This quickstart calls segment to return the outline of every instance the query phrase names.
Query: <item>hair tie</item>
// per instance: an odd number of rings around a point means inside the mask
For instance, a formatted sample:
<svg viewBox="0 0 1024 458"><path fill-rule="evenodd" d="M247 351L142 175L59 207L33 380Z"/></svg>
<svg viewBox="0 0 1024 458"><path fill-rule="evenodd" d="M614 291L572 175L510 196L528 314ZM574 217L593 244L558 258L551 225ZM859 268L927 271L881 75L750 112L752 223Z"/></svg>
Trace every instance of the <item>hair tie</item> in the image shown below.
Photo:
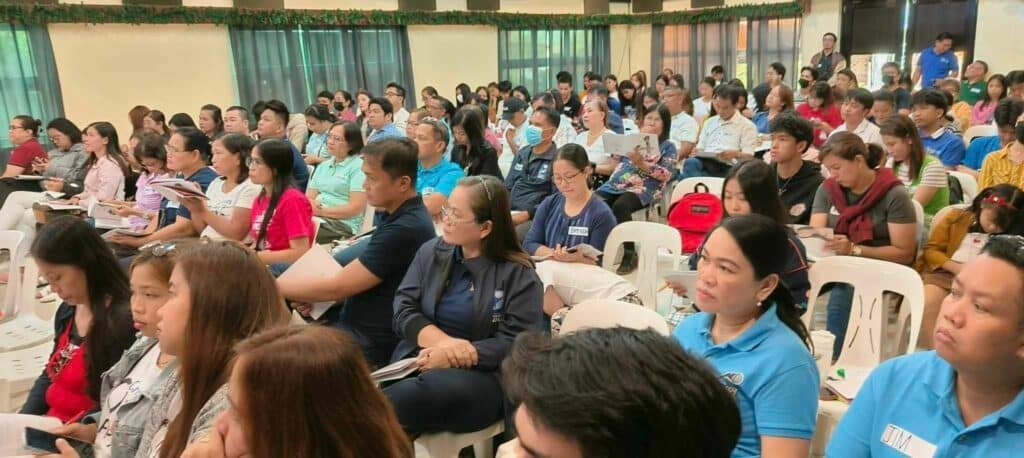
<svg viewBox="0 0 1024 458"><path fill-rule="evenodd" d="M1000 196L994 194L990 195L983 200L983 203L987 203L992 204L996 206L1009 209L1013 211L1017 211L1019 210L1006 199Z"/></svg>

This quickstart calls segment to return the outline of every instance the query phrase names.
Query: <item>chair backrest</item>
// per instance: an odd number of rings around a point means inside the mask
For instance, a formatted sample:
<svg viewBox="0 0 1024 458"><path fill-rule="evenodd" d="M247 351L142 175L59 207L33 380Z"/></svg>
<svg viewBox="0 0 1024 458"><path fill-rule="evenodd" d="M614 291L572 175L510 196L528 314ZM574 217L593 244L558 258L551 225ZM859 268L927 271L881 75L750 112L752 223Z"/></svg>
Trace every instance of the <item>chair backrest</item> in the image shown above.
<svg viewBox="0 0 1024 458"><path fill-rule="evenodd" d="M321 217L313 216L312 221L314 228L313 236L313 240L310 240L309 242L311 246L315 244L317 239L320 228L324 221Z"/></svg>
<svg viewBox="0 0 1024 458"><path fill-rule="evenodd" d="M26 257L23 264L24 268L19 285L19 294L17 315L21 316L36 313L38 302L36 295L39 277L39 269L37 264L32 257Z"/></svg>
<svg viewBox="0 0 1024 458"><path fill-rule="evenodd" d="M639 257L636 283L641 300L645 306L653 309L657 308L656 298L658 285L660 278L657 273L658 254L659 249L663 249L675 256L681 255L681 237L677 230L667 225L648 222L630 221L615 226L606 240L602 265L605 269L613 271L616 254L621 246L627 242L634 242Z"/></svg>
<svg viewBox="0 0 1024 458"><path fill-rule="evenodd" d="M720 196L724 185L724 178L716 177L691 177L682 180L676 184L672 191L672 195L669 205L673 204L682 199L686 194L694 192L697 184L702 183L708 187L708 192L716 196Z"/></svg>
<svg viewBox="0 0 1024 458"><path fill-rule="evenodd" d="M912 352L916 345L921 326L924 303L923 283L919 274L909 267L890 262L860 257L840 256L823 257L808 270L811 286L807 312L802 316L805 323L810 329L813 319L815 304L823 286L829 283L844 283L853 286L853 301L847 330L837 365L857 367L873 367L883 361L882 341L885 328L888 324L888 316L884 307L883 292L892 292L902 296L901 317L909 318L910 322L906 353ZM904 323L901 319L896 341L901 341Z"/></svg>
<svg viewBox="0 0 1024 458"><path fill-rule="evenodd" d="M368 204L367 203L364 213L362 222L359 233L364 233L374 227L374 219L376 208Z"/></svg>
<svg viewBox="0 0 1024 458"><path fill-rule="evenodd" d="M3 303L0 309L0 318L6 319L12 317L16 311L17 305L18 293L21 278L18 259L20 248L24 238L24 234L20 231L8 230L6 231L0 231L0 250L7 250L10 258L9 269L9 278Z"/></svg>
<svg viewBox="0 0 1024 458"><path fill-rule="evenodd" d="M950 171L949 175L957 179L959 182L963 191L963 202L970 203L978 194L978 184L976 179L969 174L962 172L954 171Z"/></svg>
<svg viewBox="0 0 1024 458"><path fill-rule="evenodd" d="M911 200L915 210L916 230L916 238L919 248L923 245L925 233L925 215L924 210L921 204L912 198Z"/></svg>
<svg viewBox="0 0 1024 458"><path fill-rule="evenodd" d="M953 209L965 209L970 207L970 204L958 204L954 205L947 206L939 210L934 216L932 220L932 225L929 230L929 239L940 221L942 221Z"/></svg>
<svg viewBox="0 0 1024 458"><path fill-rule="evenodd" d="M588 328L610 328L620 326L632 329L642 330L650 328L663 335L668 336L669 332L668 325L664 317L653 310L630 303L612 300L592 300L577 304L565 315L560 334L565 334Z"/></svg>
<svg viewBox="0 0 1024 458"><path fill-rule="evenodd" d="M975 125L967 129L963 136L965 146L969 146L970 142L977 137L994 136L998 135L998 129L996 126L990 125Z"/></svg>

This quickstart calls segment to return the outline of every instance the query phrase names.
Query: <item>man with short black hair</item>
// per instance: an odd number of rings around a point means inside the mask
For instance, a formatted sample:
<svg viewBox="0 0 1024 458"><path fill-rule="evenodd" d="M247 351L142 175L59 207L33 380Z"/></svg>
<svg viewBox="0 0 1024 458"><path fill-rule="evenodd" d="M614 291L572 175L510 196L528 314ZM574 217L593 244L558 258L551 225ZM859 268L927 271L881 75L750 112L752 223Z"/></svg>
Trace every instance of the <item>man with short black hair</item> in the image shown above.
<svg viewBox="0 0 1024 458"><path fill-rule="evenodd" d="M818 81L829 81L838 71L847 68L847 63L845 58L836 48L838 38L833 32L823 34L822 43L823 50L813 55L810 62L810 66L815 68L818 72L820 77Z"/></svg>
<svg viewBox="0 0 1024 458"><path fill-rule="evenodd" d="M813 127L809 121L791 112L783 112L776 116L768 126L773 139L770 152L772 165L779 185L780 196L793 224L808 224L815 195L824 178L821 173L821 165L801 158L813 144Z"/></svg>
<svg viewBox="0 0 1024 458"><path fill-rule="evenodd" d="M387 98L383 97L375 97L370 100L365 114L365 118L368 126L372 129L370 134L367 138L367 144L388 138L404 138L404 133L397 128L393 121L393 106Z"/></svg>
<svg viewBox="0 0 1024 458"><path fill-rule="evenodd" d="M395 82L391 82L386 87L384 95L392 105L393 109L393 122L395 126L400 132L404 133L406 129L406 125L410 114L404 106L406 96L406 92L405 88Z"/></svg>
<svg viewBox="0 0 1024 458"><path fill-rule="evenodd" d="M841 108L841 113L844 123L840 124L829 136L837 135L835 133L848 131L856 134L867 144L875 144L885 150L885 145L882 139L879 126L872 123L867 119L874 105L874 97L868 90L861 88L854 88L847 92Z"/></svg>
<svg viewBox="0 0 1024 458"><path fill-rule="evenodd" d="M740 415L734 397L720 381L717 373L705 362L684 351L678 344L650 329L638 330L620 327L611 329L587 329L555 338L545 333L520 333L500 370L506 394L517 406L514 417L518 439L514 445L517 456L544 457L639 457L646 458L687 456L717 458L729 457L737 443L741 427Z"/></svg>
<svg viewBox="0 0 1024 458"><path fill-rule="evenodd" d="M573 90L573 77L569 72L561 71L556 77L558 92L561 101L563 113L571 119L575 119L580 114L582 105L580 100Z"/></svg>
<svg viewBox="0 0 1024 458"><path fill-rule="evenodd" d="M249 112L246 108L239 106L231 106L225 110L224 119L224 131L227 133L236 133L246 135L250 134Z"/></svg>
<svg viewBox="0 0 1024 458"><path fill-rule="evenodd" d="M262 103L262 105L257 104L260 110L254 108L254 112L258 111L258 119L256 131L260 139L276 138L285 140L291 149L293 157L293 177L298 188L304 192L309 178L309 170L297 146L289 140L286 134L290 116L287 106L279 100L273 99Z"/></svg>
<svg viewBox="0 0 1024 458"><path fill-rule="evenodd" d="M683 160L682 178L705 176L724 177L733 165L742 160L752 159L758 143L758 135L756 126L739 112L738 103L745 91L741 86L725 84L715 87L713 102L717 114L706 120L700 133L695 151L697 155ZM711 154L715 157L697 157Z"/></svg>
<svg viewBox="0 0 1024 458"><path fill-rule="evenodd" d="M331 109L333 98L333 94L328 91L322 91L317 94L316 103L325 107L329 110Z"/></svg>
<svg viewBox="0 0 1024 458"><path fill-rule="evenodd" d="M1014 70L1006 74L1006 81L1008 97L1012 97L1024 100L1024 70Z"/></svg>
<svg viewBox="0 0 1024 458"><path fill-rule="evenodd" d="M463 169L458 165L443 157L449 140L446 126L439 121L427 119L421 120L415 131L416 135L413 139L418 144L418 160L416 190L420 193L429 214L435 219L439 219L442 208L446 203L458 180L465 176Z"/></svg>
<svg viewBox="0 0 1024 458"><path fill-rule="evenodd" d="M922 142L927 152L939 158L944 166L949 170L954 170L962 161L965 155L965 148L962 138L946 128L946 114L949 108L949 96L936 89L924 89L914 94L912 98L912 111L911 116L919 130Z"/></svg>
<svg viewBox="0 0 1024 458"><path fill-rule="evenodd" d="M671 125L669 131L669 138L679 143L678 146L677 158L681 160L688 158L696 144L700 126L694 118L684 111L683 102L684 98L683 89L669 85L661 93L662 100L668 109L671 116Z"/></svg>
<svg viewBox="0 0 1024 458"><path fill-rule="evenodd" d="M363 162L362 169L365 175L364 188L368 205L384 210L370 240L349 248L359 253L336 274L330 277L278 280L279 289L284 298L304 304L326 301L339 301L325 316L325 320L341 330L349 332L361 346L371 367L379 367L387 364L399 339L392 329L394 295L417 251L423 243L436 237L434 225L416 189L418 161L416 144L408 139L400 137L382 139L367 145L361 151ZM299 312L308 313L310 306L298 305Z"/></svg>
<svg viewBox="0 0 1024 458"><path fill-rule="evenodd" d="M725 71L723 65L714 65L710 71L710 75L716 82L716 86L725 83Z"/></svg>
<svg viewBox="0 0 1024 458"><path fill-rule="evenodd" d="M527 143L517 153L505 180L506 186L509 190L513 222L520 240L525 238L538 205L548 196L557 192L552 177L554 160L557 153L557 147L553 140L561 116L552 108L545 106L535 108L525 135Z"/></svg>
<svg viewBox="0 0 1024 458"><path fill-rule="evenodd" d="M912 80L914 84L920 83L922 89L933 88L938 81L951 76L956 77L959 73L959 64L957 58L952 50L953 44L953 36L947 32L942 32L936 38L933 45L922 50L915 65Z"/></svg>
<svg viewBox="0 0 1024 458"><path fill-rule="evenodd" d="M756 107L756 111L762 111L766 110L764 104L767 97L771 90L776 87L784 84L784 80L786 73L786 68L781 62L774 62L769 65L765 72L765 81L761 84L755 87L752 91Z"/></svg>
<svg viewBox="0 0 1024 458"><path fill-rule="evenodd" d="M875 124L879 125L896 113L896 100L893 93L886 89L881 89L872 93L873 99L873 103L870 114L868 119Z"/></svg>

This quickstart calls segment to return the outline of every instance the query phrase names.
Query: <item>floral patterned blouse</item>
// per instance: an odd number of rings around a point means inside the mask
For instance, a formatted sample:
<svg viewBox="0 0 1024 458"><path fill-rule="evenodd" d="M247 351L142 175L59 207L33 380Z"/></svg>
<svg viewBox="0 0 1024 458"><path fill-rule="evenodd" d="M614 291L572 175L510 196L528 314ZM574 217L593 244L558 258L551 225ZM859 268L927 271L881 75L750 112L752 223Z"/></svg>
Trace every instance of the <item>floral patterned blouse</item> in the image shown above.
<svg viewBox="0 0 1024 458"><path fill-rule="evenodd" d="M651 165L650 173L643 173L627 158L623 157L608 181L597 190L609 194L620 194L626 192L632 192L636 194L644 205L648 205L656 199L660 198L665 184L677 173L675 168L677 151L672 141L666 140L660 144L659 153L644 156L644 160Z"/></svg>

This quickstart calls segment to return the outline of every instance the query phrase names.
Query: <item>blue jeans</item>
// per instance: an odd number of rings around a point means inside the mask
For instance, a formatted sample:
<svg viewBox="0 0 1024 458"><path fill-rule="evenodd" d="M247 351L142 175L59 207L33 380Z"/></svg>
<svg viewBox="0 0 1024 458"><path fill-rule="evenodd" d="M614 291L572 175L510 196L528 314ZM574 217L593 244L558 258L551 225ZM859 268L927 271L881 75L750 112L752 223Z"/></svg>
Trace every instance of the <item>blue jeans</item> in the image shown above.
<svg viewBox="0 0 1024 458"><path fill-rule="evenodd" d="M832 357L833 360L837 359L841 352L847 330L854 297L854 289L851 285L843 283L833 284L827 305L826 329L830 332L835 335L835 340Z"/></svg>
<svg viewBox="0 0 1024 458"><path fill-rule="evenodd" d="M704 167L702 162L697 157L691 157L684 160L681 172L681 179L696 177L708 176L708 174Z"/></svg>

